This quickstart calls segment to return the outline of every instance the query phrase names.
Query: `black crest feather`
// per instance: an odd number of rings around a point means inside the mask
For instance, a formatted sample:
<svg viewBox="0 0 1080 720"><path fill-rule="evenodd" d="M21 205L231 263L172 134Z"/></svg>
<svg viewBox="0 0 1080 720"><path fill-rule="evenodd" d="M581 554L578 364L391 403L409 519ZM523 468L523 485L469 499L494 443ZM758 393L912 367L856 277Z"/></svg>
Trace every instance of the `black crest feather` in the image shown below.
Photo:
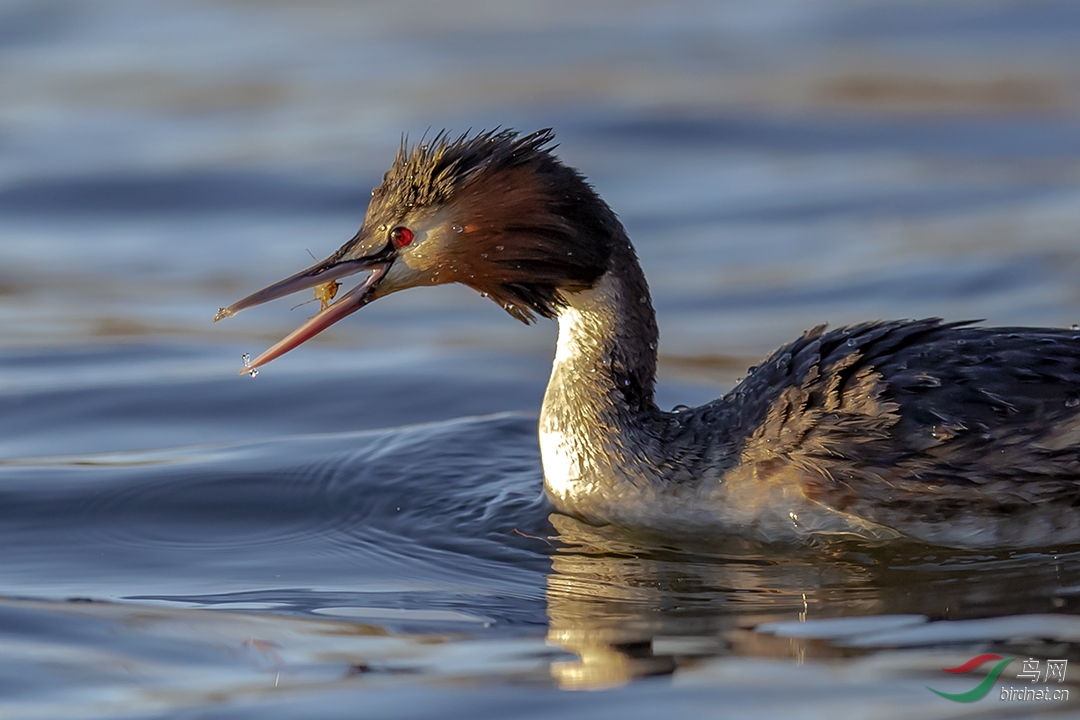
<svg viewBox="0 0 1080 720"><path fill-rule="evenodd" d="M530 322L536 314L551 318L565 302L564 293L591 287L605 271L616 239L626 235L614 214L581 175L554 156L554 133L548 128L524 136L508 128L453 136L444 131L411 147L405 138L393 164L374 193L366 222L390 224L421 207L450 207L464 232L458 246L446 251L444 280L464 283L487 295L519 320Z"/></svg>
<svg viewBox="0 0 1080 720"><path fill-rule="evenodd" d="M553 131L546 128L523 137L509 128L481 132L471 137L467 132L454 138L444 129L429 141L424 139L410 147L408 136L403 137L392 167L385 173L382 183L373 193L373 198L383 204L401 208L436 205L448 202L469 176L484 171L494 172L534 161L539 156L551 157L550 152L555 148Z"/></svg>

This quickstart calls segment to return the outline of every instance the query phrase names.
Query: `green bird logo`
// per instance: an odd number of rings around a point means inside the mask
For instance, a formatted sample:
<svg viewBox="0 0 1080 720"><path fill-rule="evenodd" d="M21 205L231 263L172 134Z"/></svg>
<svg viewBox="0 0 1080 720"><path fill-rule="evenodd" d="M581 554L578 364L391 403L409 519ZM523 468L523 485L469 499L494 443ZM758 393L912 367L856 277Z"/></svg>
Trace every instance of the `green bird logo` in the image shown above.
<svg viewBox="0 0 1080 720"><path fill-rule="evenodd" d="M999 661L979 684L969 691L961 693L947 693L926 686L932 692L946 699L956 702L974 702L983 698L989 693L1000 674L1008 664L1012 662L1014 658L1007 658L994 654L983 654L974 657L959 666L951 668L941 668L946 672L954 674L967 673L990 661Z"/></svg>

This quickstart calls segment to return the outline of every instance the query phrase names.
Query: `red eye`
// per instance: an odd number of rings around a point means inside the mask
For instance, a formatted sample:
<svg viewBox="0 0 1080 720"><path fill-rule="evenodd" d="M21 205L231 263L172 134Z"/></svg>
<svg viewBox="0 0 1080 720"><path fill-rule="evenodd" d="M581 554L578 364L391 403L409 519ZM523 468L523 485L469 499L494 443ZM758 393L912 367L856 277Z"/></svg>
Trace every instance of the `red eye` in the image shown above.
<svg viewBox="0 0 1080 720"><path fill-rule="evenodd" d="M414 240L414 233L408 228L404 226L397 226L391 230L389 237L395 247L400 248L407 246Z"/></svg>

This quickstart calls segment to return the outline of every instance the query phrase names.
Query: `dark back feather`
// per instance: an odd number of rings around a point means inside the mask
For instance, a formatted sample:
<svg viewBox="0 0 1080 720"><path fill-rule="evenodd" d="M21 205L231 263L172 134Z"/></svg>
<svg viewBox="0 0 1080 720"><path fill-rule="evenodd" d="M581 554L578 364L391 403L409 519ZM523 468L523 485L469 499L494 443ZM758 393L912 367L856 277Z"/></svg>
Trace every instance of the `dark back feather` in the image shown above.
<svg viewBox="0 0 1080 720"><path fill-rule="evenodd" d="M1043 501L1080 506L1080 332L1056 329L971 327L969 323L946 323L930 320L869 323L827 332L822 325L773 353L725 398L694 410L672 441L694 473L719 472L741 465L803 473L811 495L840 510L858 502L877 507L906 507L909 516L938 520L979 507L984 512L1009 513ZM873 512L863 507L859 513L869 518Z"/></svg>

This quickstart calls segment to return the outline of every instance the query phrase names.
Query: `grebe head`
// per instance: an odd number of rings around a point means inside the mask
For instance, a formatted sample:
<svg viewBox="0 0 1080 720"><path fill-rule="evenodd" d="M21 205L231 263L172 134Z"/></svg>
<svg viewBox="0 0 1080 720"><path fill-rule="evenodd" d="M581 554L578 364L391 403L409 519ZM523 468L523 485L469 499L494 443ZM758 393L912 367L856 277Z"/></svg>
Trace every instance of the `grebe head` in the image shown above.
<svg viewBox="0 0 1080 720"><path fill-rule="evenodd" d="M616 238L623 235L617 218L578 172L564 165L552 153L554 136L549 129L522 136L507 129L451 138L445 132L410 148L404 140L393 163L373 195L358 233L327 259L218 311L217 321L249 307L367 270L371 275L248 365L252 369L280 356L375 299L411 287L460 282L487 296L519 320L530 323L536 315L552 317L565 302L565 293L591 288L608 268Z"/></svg>

